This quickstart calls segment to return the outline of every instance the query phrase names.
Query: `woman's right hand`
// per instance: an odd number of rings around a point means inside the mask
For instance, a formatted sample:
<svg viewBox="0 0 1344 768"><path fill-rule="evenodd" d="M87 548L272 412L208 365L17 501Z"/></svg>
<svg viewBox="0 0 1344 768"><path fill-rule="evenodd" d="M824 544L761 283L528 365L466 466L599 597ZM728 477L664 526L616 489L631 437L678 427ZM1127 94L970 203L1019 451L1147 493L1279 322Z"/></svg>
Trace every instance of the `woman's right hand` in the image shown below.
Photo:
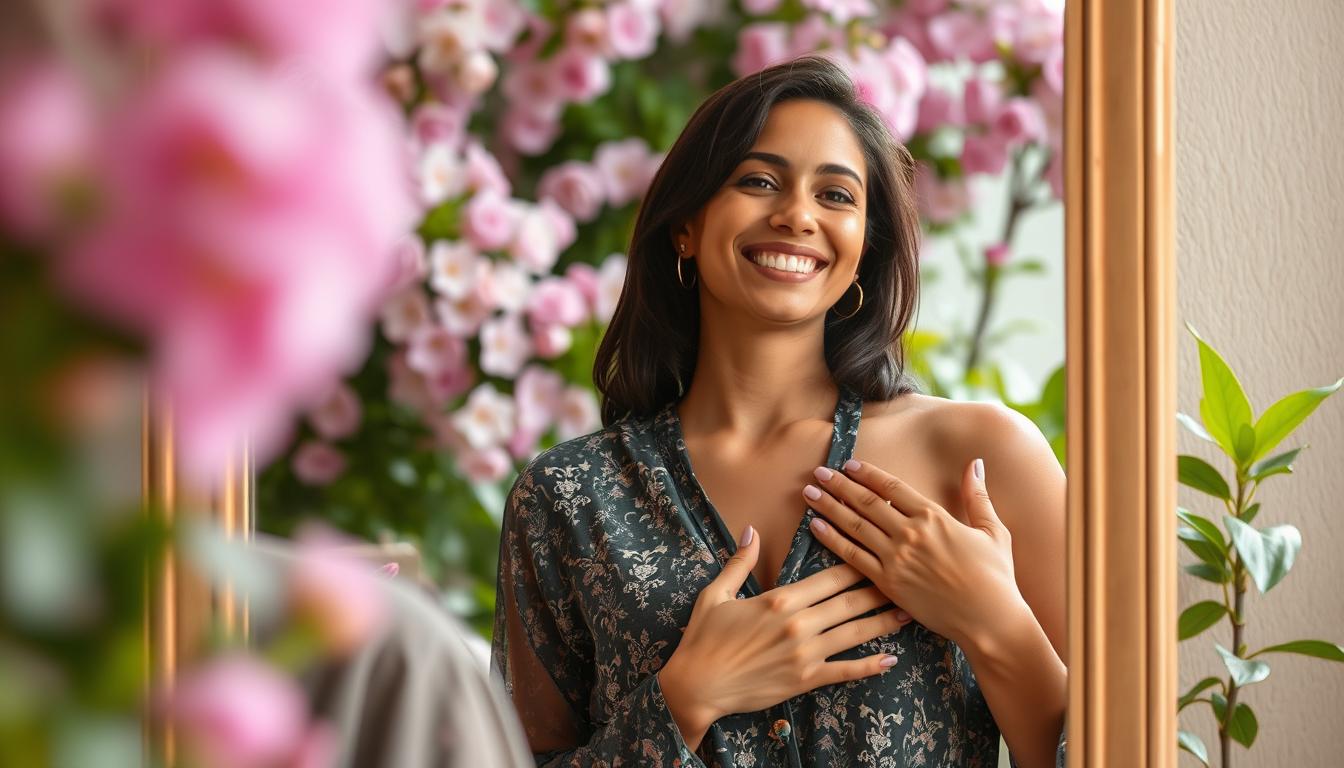
<svg viewBox="0 0 1344 768"><path fill-rule="evenodd" d="M909 614L897 608L855 621L857 616L891 602L877 587L843 591L865 578L853 567L843 563L757 596L740 600L735 597L758 560L760 539L749 526L743 543L721 572L698 596L680 644L659 673L659 682L672 715L691 749L697 748L710 724L727 714L760 710L821 686L864 678L886 671L895 659L882 653L855 660L825 661L830 656L898 630L911 620Z"/></svg>

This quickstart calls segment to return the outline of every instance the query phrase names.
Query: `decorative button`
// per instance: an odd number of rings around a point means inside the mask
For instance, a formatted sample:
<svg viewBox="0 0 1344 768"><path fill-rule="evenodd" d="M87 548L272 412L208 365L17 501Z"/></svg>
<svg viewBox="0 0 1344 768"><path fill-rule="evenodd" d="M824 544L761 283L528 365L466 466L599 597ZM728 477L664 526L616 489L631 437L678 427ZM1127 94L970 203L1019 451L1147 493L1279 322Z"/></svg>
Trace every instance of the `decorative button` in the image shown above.
<svg viewBox="0 0 1344 768"><path fill-rule="evenodd" d="M791 725L789 721L784 719L779 719L774 722L769 735L773 739L782 744L786 740L791 736Z"/></svg>

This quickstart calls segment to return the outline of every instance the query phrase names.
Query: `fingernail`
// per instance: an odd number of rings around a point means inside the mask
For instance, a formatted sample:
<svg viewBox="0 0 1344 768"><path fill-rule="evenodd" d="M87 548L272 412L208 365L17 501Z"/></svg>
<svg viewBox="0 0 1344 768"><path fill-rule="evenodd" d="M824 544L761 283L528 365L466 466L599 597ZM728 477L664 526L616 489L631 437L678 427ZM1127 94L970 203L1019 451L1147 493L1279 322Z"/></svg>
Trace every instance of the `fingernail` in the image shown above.
<svg viewBox="0 0 1344 768"><path fill-rule="evenodd" d="M858 461L853 459L848 459L843 466L843 468L846 472L859 470L862 464Z"/></svg>
<svg viewBox="0 0 1344 768"><path fill-rule="evenodd" d="M814 518L810 525L814 532L824 534L830 530L829 526L826 522L819 518Z"/></svg>
<svg viewBox="0 0 1344 768"><path fill-rule="evenodd" d="M911 620L911 616L907 611L897 609L895 616L898 621L905 622Z"/></svg>
<svg viewBox="0 0 1344 768"><path fill-rule="evenodd" d="M824 482L829 481L832 477L834 473L829 469L825 467L817 467L814 471L814 475L819 481Z"/></svg>
<svg viewBox="0 0 1344 768"><path fill-rule="evenodd" d="M740 542L740 546L743 547L749 546L752 542L754 538L754 528L749 525L743 533Z"/></svg>
<svg viewBox="0 0 1344 768"><path fill-rule="evenodd" d="M884 668L889 668L895 665L898 660L896 656L891 655L887 655L880 660L879 665Z"/></svg>
<svg viewBox="0 0 1344 768"><path fill-rule="evenodd" d="M804 487L803 492L806 497L813 500L820 499L822 494L820 490L811 484L809 484Z"/></svg>
<svg viewBox="0 0 1344 768"><path fill-rule="evenodd" d="M974 464L974 471L976 479L984 480L984 470L982 458L976 458Z"/></svg>

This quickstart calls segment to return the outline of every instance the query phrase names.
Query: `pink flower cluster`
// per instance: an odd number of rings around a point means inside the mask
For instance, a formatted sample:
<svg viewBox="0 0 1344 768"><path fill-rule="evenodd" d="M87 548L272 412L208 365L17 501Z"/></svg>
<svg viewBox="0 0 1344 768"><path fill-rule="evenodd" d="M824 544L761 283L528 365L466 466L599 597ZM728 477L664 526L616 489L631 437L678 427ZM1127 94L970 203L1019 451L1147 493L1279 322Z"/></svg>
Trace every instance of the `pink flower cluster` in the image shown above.
<svg viewBox="0 0 1344 768"><path fill-rule="evenodd" d="M363 360L367 325L393 262L393 246L413 220L397 116L370 78L379 48L368 30L379 25L379 3L361 0L313 15L306 7L239 0L175 3L170 10L144 0L107 0L87 23L94 34L111 28L102 69L101 99L54 59L9 92L0 124L16 123L0 137L1 186L11 227L47 238L59 251L60 282L88 309L144 336L149 343L154 384L171 403L186 468L203 475L213 473L246 436L263 462L286 442L290 416ZM61 206L69 197L32 195L31 190L67 191L74 183L86 202L73 218Z"/></svg>

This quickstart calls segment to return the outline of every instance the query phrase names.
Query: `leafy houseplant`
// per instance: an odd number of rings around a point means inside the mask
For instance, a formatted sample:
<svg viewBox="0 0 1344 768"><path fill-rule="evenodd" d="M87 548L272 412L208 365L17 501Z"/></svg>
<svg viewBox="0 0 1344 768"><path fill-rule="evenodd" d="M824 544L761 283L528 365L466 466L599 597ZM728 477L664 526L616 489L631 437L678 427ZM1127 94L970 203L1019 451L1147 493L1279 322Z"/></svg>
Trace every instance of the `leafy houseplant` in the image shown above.
<svg viewBox="0 0 1344 768"><path fill-rule="evenodd" d="M1291 569L1301 545L1300 531L1290 523L1257 529L1251 525L1262 504L1253 501L1260 484L1269 478L1293 472L1293 463L1305 445L1273 455L1268 455L1329 396L1344 386L1344 377L1331 385L1293 393L1277 401L1254 420L1249 402L1237 378L1222 357L1187 324L1199 345L1202 392L1199 421L1180 413L1176 418L1199 437L1217 445L1230 460L1235 470L1232 483L1210 464L1193 455L1178 456L1178 482L1223 502L1226 512L1223 519L1230 541L1212 520L1180 507L1176 511L1182 523L1177 536L1200 562L1183 567L1186 572L1221 587L1224 599L1201 601L1185 609L1179 619L1179 640L1194 638L1225 618L1232 623L1232 649L1213 644L1228 670L1228 678L1204 677L1178 699L1178 712L1197 703L1208 703L1217 721L1223 768L1230 766L1230 739L1250 748L1256 737L1259 725L1251 706L1238 700L1242 689L1269 676L1270 666L1262 657L1270 653L1293 653L1344 663L1344 646L1321 640L1298 640L1249 651L1243 637L1247 623L1244 600L1250 578L1263 595L1281 581ZM1194 733L1178 731L1178 746L1209 765L1207 748Z"/></svg>

